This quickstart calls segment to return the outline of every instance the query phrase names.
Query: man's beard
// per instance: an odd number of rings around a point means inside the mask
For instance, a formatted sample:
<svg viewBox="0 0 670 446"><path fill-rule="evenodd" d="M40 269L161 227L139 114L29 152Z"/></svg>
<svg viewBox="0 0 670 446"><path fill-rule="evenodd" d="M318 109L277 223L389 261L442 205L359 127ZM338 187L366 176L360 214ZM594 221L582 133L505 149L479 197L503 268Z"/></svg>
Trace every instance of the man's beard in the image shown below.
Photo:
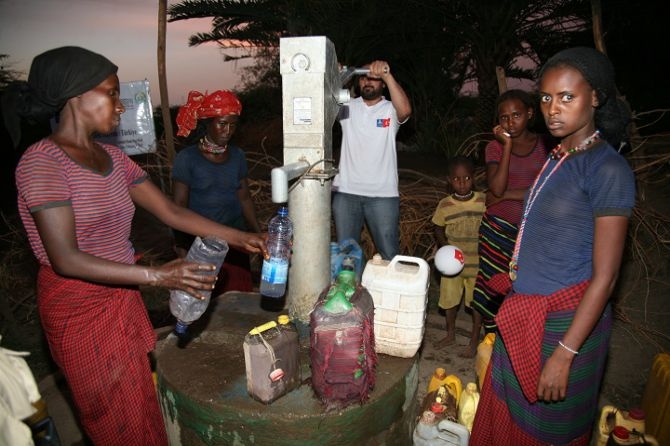
<svg viewBox="0 0 670 446"><path fill-rule="evenodd" d="M379 98L381 95L381 91L373 88L364 88L362 89L361 90L361 97L365 100L373 100Z"/></svg>

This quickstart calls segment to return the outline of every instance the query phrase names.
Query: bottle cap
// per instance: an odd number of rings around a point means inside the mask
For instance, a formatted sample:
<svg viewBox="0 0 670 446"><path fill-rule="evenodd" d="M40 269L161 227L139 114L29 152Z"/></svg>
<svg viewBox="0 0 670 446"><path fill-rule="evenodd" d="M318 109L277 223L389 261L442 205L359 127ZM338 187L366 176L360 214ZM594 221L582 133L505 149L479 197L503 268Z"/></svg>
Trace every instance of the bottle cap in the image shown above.
<svg viewBox="0 0 670 446"><path fill-rule="evenodd" d="M646 415L644 410L641 408L631 408L629 412L629 416L631 419L638 420L644 420Z"/></svg>
<svg viewBox="0 0 670 446"><path fill-rule="evenodd" d="M354 294L356 285L356 273L351 270L343 270L338 272L336 283L341 286L348 298L349 297Z"/></svg>
<svg viewBox="0 0 670 446"><path fill-rule="evenodd" d="M355 267L355 261L353 257L346 256L342 261L342 269L345 270L350 271L354 271Z"/></svg>
<svg viewBox="0 0 670 446"><path fill-rule="evenodd" d="M188 323L183 322L178 320L175 326L175 330L174 330L177 335L183 335L187 332L188 328Z"/></svg>
<svg viewBox="0 0 670 446"><path fill-rule="evenodd" d="M287 206L283 206L279 208L278 213L281 216L287 216L288 214L288 208Z"/></svg>
<svg viewBox="0 0 670 446"><path fill-rule="evenodd" d="M289 323L290 321L290 319L288 315L281 315L279 316L277 321L279 325L285 325Z"/></svg>
<svg viewBox="0 0 670 446"><path fill-rule="evenodd" d="M628 430L626 427L622 426L615 426L612 431L612 434L615 438L624 440L628 439L630 435Z"/></svg>
<svg viewBox="0 0 670 446"><path fill-rule="evenodd" d="M276 382L280 380L284 377L284 372L281 368L277 368L277 369L272 370L269 375L269 380L270 378L271 382Z"/></svg>
<svg viewBox="0 0 670 446"><path fill-rule="evenodd" d="M434 373L436 377L440 379L444 379L446 376L446 370L443 368L439 367L437 368L436 368Z"/></svg>

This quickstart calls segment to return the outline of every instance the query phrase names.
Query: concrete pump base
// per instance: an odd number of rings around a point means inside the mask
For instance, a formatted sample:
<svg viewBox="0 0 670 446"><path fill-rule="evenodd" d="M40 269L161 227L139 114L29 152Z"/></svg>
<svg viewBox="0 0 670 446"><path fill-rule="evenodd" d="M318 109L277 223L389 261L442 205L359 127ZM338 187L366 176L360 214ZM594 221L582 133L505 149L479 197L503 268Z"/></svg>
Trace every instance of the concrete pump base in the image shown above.
<svg viewBox="0 0 670 446"><path fill-rule="evenodd" d="M178 348L172 334L158 341L155 352L159 397L171 445L200 445L204 444L278 446L315 445L411 445L417 409L418 355L410 359L379 355L376 373L376 384L368 402L349 406L341 410L327 412L315 396L310 383L310 372L308 327L302 327L300 359L303 383L299 388L266 405L251 398L247 392L243 344L245 335L254 327L277 318L279 313L263 311L260 306L261 294L229 292L211 300L209 311L189 328L195 338L184 348Z"/></svg>

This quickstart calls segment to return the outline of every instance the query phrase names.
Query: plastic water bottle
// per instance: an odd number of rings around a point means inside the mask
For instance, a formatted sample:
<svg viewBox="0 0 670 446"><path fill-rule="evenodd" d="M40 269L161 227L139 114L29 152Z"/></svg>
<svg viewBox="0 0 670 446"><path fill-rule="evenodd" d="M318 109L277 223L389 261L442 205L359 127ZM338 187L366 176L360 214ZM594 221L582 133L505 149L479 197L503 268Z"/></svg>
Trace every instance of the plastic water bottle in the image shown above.
<svg viewBox="0 0 670 446"><path fill-rule="evenodd" d="M187 328L191 323L199 318L205 311L209 304L211 296L211 290L207 291L199 291L206 298L201 300L182 290L170 290L170 311L177 320L175 328L175 332L178 336L182 336L186 334ZM185 260L192 262L212 264L216 266L216 270L200 272L204 275L217 275L225 258L229 248L226 241L215 237L206 237L204 238L196 237L190 248Z"/></svg>
<svg viewBox="0 0 670 446"><path fill-rule="evenodd" d="M291 241L293 236L293 226L292 222L288 216L288 208L284 206L278 210L276 215L270 220L268 228L268 239L267 246L269 255L269 259L263 261L261 274L260 293L264 296L275 298L280 298L285 294L288 272L291 245Z"/></svg>

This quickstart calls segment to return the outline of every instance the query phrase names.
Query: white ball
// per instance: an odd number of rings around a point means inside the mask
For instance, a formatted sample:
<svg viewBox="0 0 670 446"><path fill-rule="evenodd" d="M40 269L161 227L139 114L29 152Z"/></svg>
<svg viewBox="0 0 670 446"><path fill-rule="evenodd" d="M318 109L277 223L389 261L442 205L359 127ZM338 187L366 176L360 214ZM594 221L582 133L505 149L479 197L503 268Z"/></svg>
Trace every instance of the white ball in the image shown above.
<svg viewBox="0 0 670 446"><path fill-rule="evenodd" d="M458 247L451 245L445 245L438 249L435 255L435 259L434 259L436 268L443 274L449 276L453 276L459 274L463 269L465 261L463 253Z"/></svg>

